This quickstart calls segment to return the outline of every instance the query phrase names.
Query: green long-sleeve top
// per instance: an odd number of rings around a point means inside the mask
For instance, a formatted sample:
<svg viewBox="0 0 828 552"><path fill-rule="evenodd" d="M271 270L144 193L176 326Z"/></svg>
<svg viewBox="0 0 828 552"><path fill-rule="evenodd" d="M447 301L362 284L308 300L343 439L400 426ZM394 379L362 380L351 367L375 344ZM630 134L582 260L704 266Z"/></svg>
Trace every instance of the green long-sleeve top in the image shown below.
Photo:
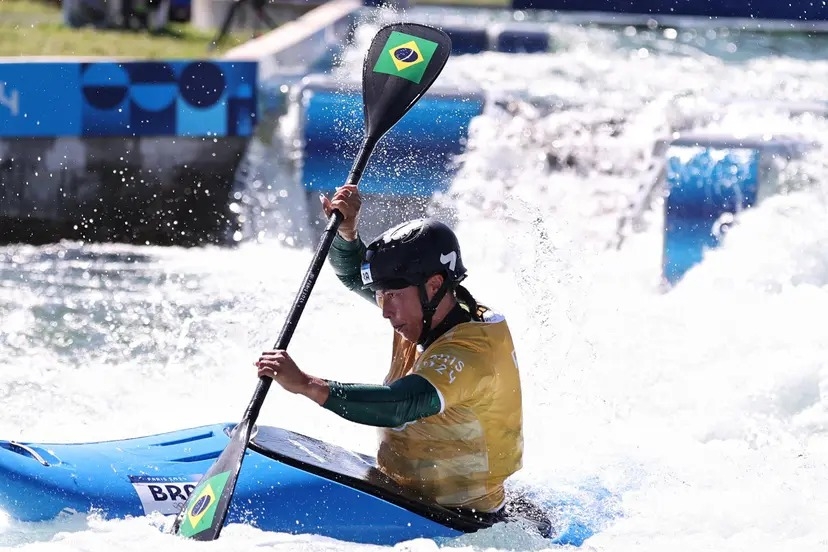
<svg viewBox="0 0 828 552"><path fill-rule="evenodd" d="M384 427L397 427L409 422L439 413L440 409L440 400L436 389L426 379L416 375L408 375L388 385L346 384L329 380L330 396L322 406L349 420L363 424ZM373 303L375 299L373 292L362 288L360 269L366 247L360 238L350 243L338 235L334 239L329 254L329 261L336 275L345 286Z"/></svg>
<svg viewBox="0 0 828 552"><path fill-rule="evenodd" d="M373 303L376 301L373 291L366 289L362 289L361 266L367 247L360 237L351 242L345 240L337 234L332 243L328 258L334 272L341 282L350 290L355 292Z"/></svg>

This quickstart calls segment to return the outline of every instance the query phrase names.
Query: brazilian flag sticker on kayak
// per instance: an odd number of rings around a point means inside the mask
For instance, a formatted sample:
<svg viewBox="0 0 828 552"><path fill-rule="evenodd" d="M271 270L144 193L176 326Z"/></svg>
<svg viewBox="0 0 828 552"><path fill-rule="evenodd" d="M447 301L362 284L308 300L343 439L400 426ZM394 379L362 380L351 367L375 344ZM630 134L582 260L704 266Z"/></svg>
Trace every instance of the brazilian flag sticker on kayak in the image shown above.
<svg viewBox="0 0 828 552"><path fill-rule="evenodd" d="M397 76L419 84L438 45L436 42L431 41L404 33L393 31L387 40L382 53L378 58L373 70L377 72Z"/></svg>
<svg viewBox="0 0 828 552"><path fill-rule="evenodd" d="M218 501L230 475L230 470L215 475L211 477L193 491L196 497L187 503L191 505L186 513L186 517L179 530L180 536L191 537L211 527L215 514Z"/></svg>

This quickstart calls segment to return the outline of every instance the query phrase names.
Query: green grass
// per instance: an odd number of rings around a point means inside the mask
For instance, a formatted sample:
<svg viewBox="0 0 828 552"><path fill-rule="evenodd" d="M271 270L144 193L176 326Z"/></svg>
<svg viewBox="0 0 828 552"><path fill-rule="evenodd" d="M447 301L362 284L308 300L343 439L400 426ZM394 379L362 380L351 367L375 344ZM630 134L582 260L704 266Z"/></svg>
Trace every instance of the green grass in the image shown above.
<svg viewBox="0 0 828 552"><path fill-rule="evenodd" d="M217 57L225 51L251 38L252 33L231 34L214 52L208 52L207 47L216 32L198 30L187 24L170 23L165 32L152 34L144 31L98 29L91 27L75 29L63 25L60 5L42 0L0 0L0 57L11 56L98 56L139 59L185 59Z"/></svg>

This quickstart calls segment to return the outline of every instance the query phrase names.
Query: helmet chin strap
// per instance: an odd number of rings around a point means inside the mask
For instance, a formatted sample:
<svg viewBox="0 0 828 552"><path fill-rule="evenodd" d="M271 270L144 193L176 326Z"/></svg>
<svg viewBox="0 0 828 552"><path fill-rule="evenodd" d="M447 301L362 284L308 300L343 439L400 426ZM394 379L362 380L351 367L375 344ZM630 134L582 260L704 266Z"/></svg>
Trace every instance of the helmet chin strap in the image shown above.
<svg viewBox="0 0 828 552"><path fill-rule="evenodd" d="M422 345L426 341L430 331L433 317L440 302L450 288L450 283L444 278L442 283L430 301L429 301L424 283L419 284L418 288L423 315L423 324L417 344Z"/></svg>

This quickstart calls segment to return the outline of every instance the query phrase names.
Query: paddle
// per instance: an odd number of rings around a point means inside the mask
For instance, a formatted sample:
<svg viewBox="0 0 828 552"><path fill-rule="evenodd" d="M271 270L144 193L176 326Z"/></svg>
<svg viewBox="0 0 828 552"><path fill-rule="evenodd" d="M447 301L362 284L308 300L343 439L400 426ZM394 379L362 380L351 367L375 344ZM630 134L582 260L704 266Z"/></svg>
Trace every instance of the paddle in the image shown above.
<svg viewBox="0 0 828 552"><path fill-rule="evenodd" d="M451 50L451 41L443 31L423 25L406 23L388 25L381 28L374 37L364 60L362 80L365 130L363 142L347 179L346 184L357 184L379 139L402 118L432 84L443 69ZM218 539L228 511L253 427L272 381L264 376L259 381L242 420L230 433L230 442L193 491L174 521L171 533L204 541ZM333 210L316 251L275 345L273 349L286 349L298 323L342 219L342 214L337 210Z"/></svg>

